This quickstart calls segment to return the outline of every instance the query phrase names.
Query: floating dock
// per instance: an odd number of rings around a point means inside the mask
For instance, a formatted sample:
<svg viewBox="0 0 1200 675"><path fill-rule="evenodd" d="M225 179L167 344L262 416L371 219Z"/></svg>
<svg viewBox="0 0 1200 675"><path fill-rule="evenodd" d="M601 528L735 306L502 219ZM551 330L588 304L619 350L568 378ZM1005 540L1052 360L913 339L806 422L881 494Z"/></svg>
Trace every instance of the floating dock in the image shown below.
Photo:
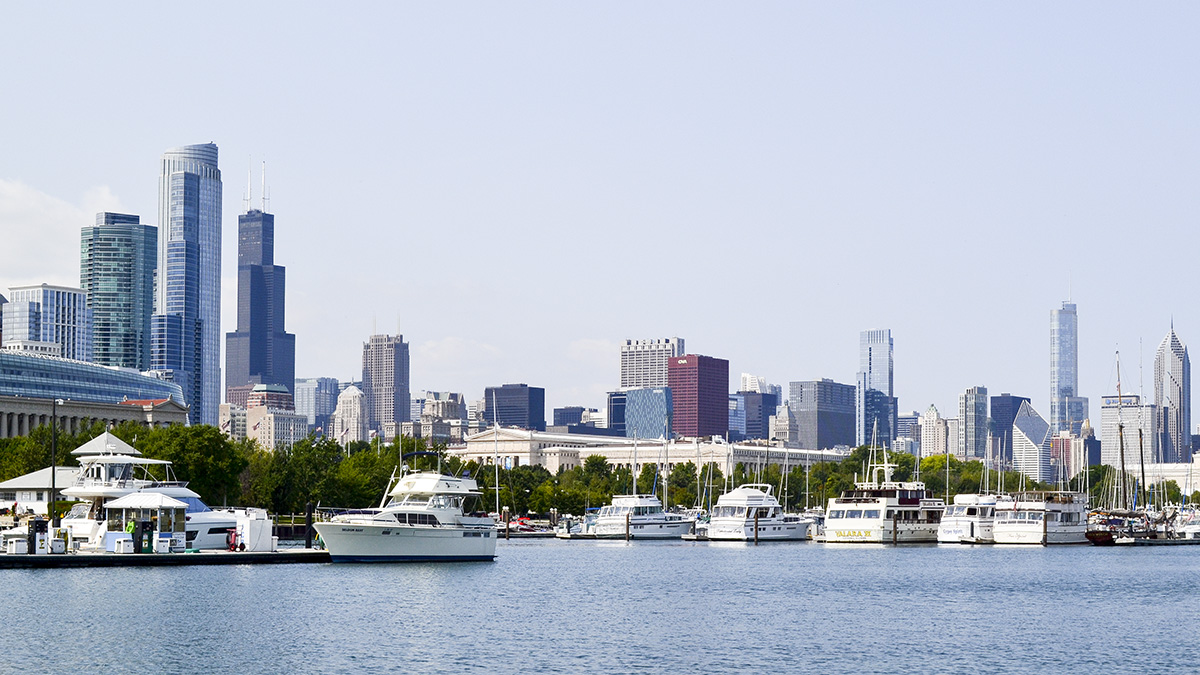
<svg viewBox="0 0 1200 675"><path fill-rule="evenodd" d="M274 551L253 552L213 551L159 554L149 553L130 553L126 554L81 552L75 553L30 555L26 554L0 554L0 569L45 569L99 567L143 567L166 566L215 565L323 563L332 562L328 551L311 549L285 549Z"/></svg>

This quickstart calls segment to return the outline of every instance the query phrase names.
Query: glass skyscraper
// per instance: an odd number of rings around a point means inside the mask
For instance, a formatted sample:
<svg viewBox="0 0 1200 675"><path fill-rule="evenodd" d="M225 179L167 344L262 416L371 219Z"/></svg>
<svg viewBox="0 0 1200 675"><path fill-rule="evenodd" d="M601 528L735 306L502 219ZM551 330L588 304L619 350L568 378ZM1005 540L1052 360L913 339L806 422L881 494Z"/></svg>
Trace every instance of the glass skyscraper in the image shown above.
<svg viewBox="0 0 1200 675"><path fill-rule="evenodd" d="M238 297L237 330L227 334L226 365L226 401L234 402L229 393L234 388L250 389L259 384L280 385L291 391L295 385L295 335L285 332L285 267L274 265L274 215L253 208L238 218Z"/></svg>
<svg viewBox="0 0 1200 675"><path fill-rule="evenodd" d="M81 289L40 284L35 286L15 287L11 289L10 301L5 305L3 319L3 346L12 350L53 355L80 361L92 362L92 315L87 306L87 296Z"/></svg>
<svg viewBox="0 0 1200 675"><path fill-rule="evenodd" d="M1051 365L1050 426L1052 435L1067 429L1078 436L1082 422L1088 417L1088 399L1078 395L1078 318L1075 304L1064 300L1061 309L1052 310L1051 329Z"/></svg>
<svg viewBox="0 0 1200 675"><path fill-rule="evenodd" d="M856 445L863 445L870 442L873 432L878 431L877 443L884 444L894 440L898 410L893 385L893 340L889 329L862 331L860 335L860 369L857 375L855 396L856 426Z"/></svg>
<svg viewBox="0 0 1200 675"><path fill-rule="evenodd" d="M141 224L137 215L103 212L97 214L95 224L81 228L80 286L87 296L87 303L92 313L92 361L98 364L146 371L151 368L151 317L154 312L154 276L157 265L157 227Z"/></svg>
<svg viewBox="0 0 1200 675"><path fill-rule="evenodd" d="M670 419L672 411L672 396L670 388L666 387L633 389L626 391L625 426L625 436L633 438L670 438Z"/></svg>
<svg viewBox="0 0 1200 675"><path fill-rule="evenodd" d="M158 263L155 297L155 313L151 321L151 366L165 377L181 385L192 423L216 425L220 398L220 375L221 220L222 186L217 145L209 143L170 149L162 156L160 173Z"/></svg>
<svg viewBox="0 0 1200 675"><path fill-rule="evenodd" d="M1162 456L1154 459L1160 462L1184 462L1190 460L1192 447L1191 439L1190 400L1191 389L1190 380L1190 359L1187 348L1176 335L1172 324L1171 329L1158 348L1154 364L1154 381L1155 403L1159 416L1160 451Z"/></svg>

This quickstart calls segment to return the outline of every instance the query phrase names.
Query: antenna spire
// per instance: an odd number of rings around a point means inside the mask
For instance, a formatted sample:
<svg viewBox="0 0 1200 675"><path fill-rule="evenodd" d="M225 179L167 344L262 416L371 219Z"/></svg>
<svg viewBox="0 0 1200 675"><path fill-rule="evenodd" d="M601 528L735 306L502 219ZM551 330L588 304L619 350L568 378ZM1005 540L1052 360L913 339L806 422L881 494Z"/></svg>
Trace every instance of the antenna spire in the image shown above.
<svg viewBox="0 0 1200 675"><path fill-rule="evenodd" d="M265 160L262 163L262 173L261 177L262 183L262 210L264 213L268 212L269 195L267 191L266 175Z"/></svg>
<svg viewBox="0 0 1200 675"><path fill-rule="evenodd" d="M248 160L248 164L247 185L243 200L244 202L244 209L247 213L251 210L252 192L252 156Z"/></svg>

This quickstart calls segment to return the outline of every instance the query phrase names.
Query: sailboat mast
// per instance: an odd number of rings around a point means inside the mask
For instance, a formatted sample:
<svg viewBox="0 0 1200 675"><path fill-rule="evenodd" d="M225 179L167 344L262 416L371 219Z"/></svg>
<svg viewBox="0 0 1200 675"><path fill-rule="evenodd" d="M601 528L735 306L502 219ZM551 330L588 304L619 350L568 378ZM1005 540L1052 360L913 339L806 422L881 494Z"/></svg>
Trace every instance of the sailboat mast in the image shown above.
<svg viewBox="0 0 1200 675"><path fill-rule="evenodd" d="M1116 354L1117 386L1117 405L1118 421L1119 455L1120 473L1117 478L1119 482L1119 490L1121 501L1121 508L1126 510L1129 508L1128 499L1128 494L1125 477L1125 459L1122 411L1122 402L1119 353L1119 349Z"/></svg>

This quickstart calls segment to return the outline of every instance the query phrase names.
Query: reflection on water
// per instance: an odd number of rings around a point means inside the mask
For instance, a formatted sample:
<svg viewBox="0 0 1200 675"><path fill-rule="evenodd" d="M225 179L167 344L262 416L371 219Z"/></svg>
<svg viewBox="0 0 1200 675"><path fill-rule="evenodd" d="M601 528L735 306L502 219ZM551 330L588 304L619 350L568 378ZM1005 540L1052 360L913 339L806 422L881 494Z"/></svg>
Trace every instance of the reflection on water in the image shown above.
<svg viewBox="0 0 1200 675"><path fill-rule="evenodd" d="M432 672L621 672L782 671L912 673L973 672L1019 673L1144 671L1151 664L1164 671L1195 668L1200 648L1188 633L1198 615L1192 595L1200 565L1200 547L1140 549L1063 548L826 546L809 543L753 545L668 542L539 541L501 542L495 563L259 566L0 571L6 631L0 672L318 672L377 671Z"/></svg>

